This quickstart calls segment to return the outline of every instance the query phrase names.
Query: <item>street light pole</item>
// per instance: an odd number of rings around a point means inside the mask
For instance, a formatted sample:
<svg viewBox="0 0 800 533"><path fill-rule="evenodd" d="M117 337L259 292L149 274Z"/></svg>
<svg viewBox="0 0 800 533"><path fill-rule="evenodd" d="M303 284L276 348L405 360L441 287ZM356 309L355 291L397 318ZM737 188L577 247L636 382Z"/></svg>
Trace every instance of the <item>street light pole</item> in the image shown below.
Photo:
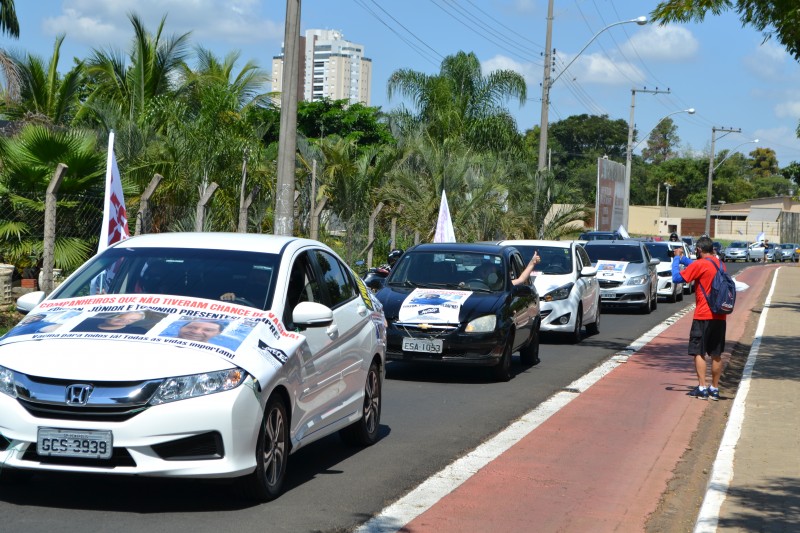
<svg viewBox="0 0 800 533"><path fill-rule="evenodd" d="M647 18L643 16L634 19L616 22L608 25L597 32L559 73L554 79L550 80L550 73L552 58L552 40L553 0L549 0L545 49L544 75L542 85L542 102L540 124L540 131L538 169L543 171L547 166L548 123L549 105L549 94L552 86L567 70L596 38L602 33L612 27L623 24L632 23L643 25L647 23Z"/></svg>
<svg viewBox="0 0 800 533"><path fill-rule="evenodd" d="M712 197L712 192L713 174L715 170L714 159L714 155L716 135L717 131L728 133L741 133L741 129L712 127L712 138L710 150L710 156L709 169L707 183L706 211L705 214L705 234L711 236L710 227L710 216ZM750 142L758 142L757 138L755 141L749 141L741 144L747 144Z"/></svg>
<svg viewBox="0 0 800 533"><path fill-rule="evenodd" d="M649 90L645 88L640 89L632 88L631 91L632 95L627 145L626 146L626 162L624 180L624 195L622 223L623 227L628 228L630 192L631 172L633 146L634 122L635 98L637 92L653 94L670 94L670 90Z"/></svg>
<svg viewBox="0 0 800 533"><path fill-rule="evenodd" d="M669 192L671 188L672 185L667 182L664 182L664 184L666 191L665 213L665 217L669 219Z"/></svg>

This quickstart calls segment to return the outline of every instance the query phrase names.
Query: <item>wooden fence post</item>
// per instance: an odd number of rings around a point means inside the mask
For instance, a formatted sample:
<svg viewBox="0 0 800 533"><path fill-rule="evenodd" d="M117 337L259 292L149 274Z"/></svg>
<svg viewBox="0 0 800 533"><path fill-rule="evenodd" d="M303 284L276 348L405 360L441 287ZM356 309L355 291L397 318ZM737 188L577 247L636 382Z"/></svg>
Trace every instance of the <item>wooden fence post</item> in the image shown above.
<svg viewBox="0 0 800 533"><path fill-rule="evenodd" d="M139 210L137 213L136 220L135 235L139 235L143 232L147 232L149 228L145 224L149 209L149 200L162 179L164 179L162 175L156 173L151 180L140 197Z"/></svg>
<svg viewBox="0 0 800 533"><path fill-rule="evenodd" d="M59 163L46 189L43 245L42 286L39 288L48 294L53 291L53 277L56 224L57 193L59 189L68 168L65 164Z"/></svg>
<svg viewBox="0 0 800 533"><path fill-rule="evenodd" d="M205 208L211 197L219 186L216 182L209 183L209 185L197 205L196 211L195 230L197 232L202 232L203 230L205 214Z"/></svg>

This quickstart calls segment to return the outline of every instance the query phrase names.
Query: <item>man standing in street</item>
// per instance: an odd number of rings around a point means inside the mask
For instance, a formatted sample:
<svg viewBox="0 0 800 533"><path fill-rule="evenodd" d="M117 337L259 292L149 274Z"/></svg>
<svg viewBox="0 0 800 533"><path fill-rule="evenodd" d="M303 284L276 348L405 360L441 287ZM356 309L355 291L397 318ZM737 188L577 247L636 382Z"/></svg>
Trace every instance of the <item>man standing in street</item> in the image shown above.
<svg viewBox="0 0 800 533"><path fill-rule="evenodd" d="M726 328L726 315L712 313L705 296L711 292L712 283L717 271L715 264L720 268L724 267L714 253L712 240L707 237L701 237L696 244L696 254L698 259L694 261L684 256L680 248L676 249L672 264L672 278L675 283L689 283L694 281L703 288L695 291L696 305L689 339L688 354L693 357L699 385L688 394L691 396L703 399L719 400L719 381L722 370L721 356L725 346ZM706 372L706 354L711 358L711 386L707 387ZM681 270L681 265L686 267Z"/></svg>

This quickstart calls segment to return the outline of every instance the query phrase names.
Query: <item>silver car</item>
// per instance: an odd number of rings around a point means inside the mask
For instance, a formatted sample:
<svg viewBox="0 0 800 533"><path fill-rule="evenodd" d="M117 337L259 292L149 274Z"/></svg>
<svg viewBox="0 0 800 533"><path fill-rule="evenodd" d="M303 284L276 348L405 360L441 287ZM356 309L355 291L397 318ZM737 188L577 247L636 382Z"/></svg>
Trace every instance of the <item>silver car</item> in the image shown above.
<svg viewBox="0 0 800 533"><path fill-rule="evenodd" d="M782 262L787 261L794 262L798 261L798 249L800 249L800 245L793 243L784 243L777 245L776 254L774 260Z"/></svg>
<svg viewBox="0 0 800 533"><path fill-rule="evenodd" d="M601 305L611 307L635 307L648 314L657 308L657 293L658 281L656 267L661 260L652 258L644 242L635 240L625 240L623 241L590 241L585 244L584 248L597 270L596 276L601 290Z"/></svg>
<svg viewBox="0 0 800 533"><path fill-rule="evenodd" d="M725 249L724 257L725 261L744 261L746 262L750 260L750 255L747 242L743 241L735 241L728 245Z"/></svg>

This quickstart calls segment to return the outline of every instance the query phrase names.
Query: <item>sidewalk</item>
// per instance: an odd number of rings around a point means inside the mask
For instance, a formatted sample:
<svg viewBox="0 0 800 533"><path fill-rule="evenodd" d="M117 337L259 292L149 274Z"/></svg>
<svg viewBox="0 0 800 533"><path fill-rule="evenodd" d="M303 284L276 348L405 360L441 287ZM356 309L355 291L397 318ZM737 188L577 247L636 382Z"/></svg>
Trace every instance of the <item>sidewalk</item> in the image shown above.
<svg viewBox="0 0 800 533"><path fill-rule="evenodd" d="M751 287L737 296L737 310L728 319L726 353L738 343L752 347L737 396L746 399L746 409L740 400L724 397L718 402L697 400L686 395L697 384L692 359L685 354L692 317L691 312L676 320L630 357L619 356L620 363L598 380L584 386L578 380L556 396L568 397L553 415L545 415L535 428L490 462L466 473L445 469L358 531L449 532L644 532L685 455L708 410L722 420L729 414L723 445L712 470L716 446L709 449L708 460L696 468L713 472L706 492L705 475L697 470L695 485L685 490L691 503L679 509L684 515L679 530L677 516L669 531L685 531L701 509L696 531L800 531L800 341L800 268L794 265L779 268L758 266L744 270L736 278ZM764 306L765 287L771 286L778 271L770 305ZM443 497L435 495L437 485L452 486ZM761 325L753 339L752 326L757 319ZM450 482L459 474L465 481Z"/></svg>
<svg viewBox="0 0 800 533"><path fill-rule="evenodd" d="M717 460L695 532L718 531L760 531L779 532L800 531L800 268L793 265L778 270L773 289L765 304L762 316L763 322L757 331Z"/></svg>

